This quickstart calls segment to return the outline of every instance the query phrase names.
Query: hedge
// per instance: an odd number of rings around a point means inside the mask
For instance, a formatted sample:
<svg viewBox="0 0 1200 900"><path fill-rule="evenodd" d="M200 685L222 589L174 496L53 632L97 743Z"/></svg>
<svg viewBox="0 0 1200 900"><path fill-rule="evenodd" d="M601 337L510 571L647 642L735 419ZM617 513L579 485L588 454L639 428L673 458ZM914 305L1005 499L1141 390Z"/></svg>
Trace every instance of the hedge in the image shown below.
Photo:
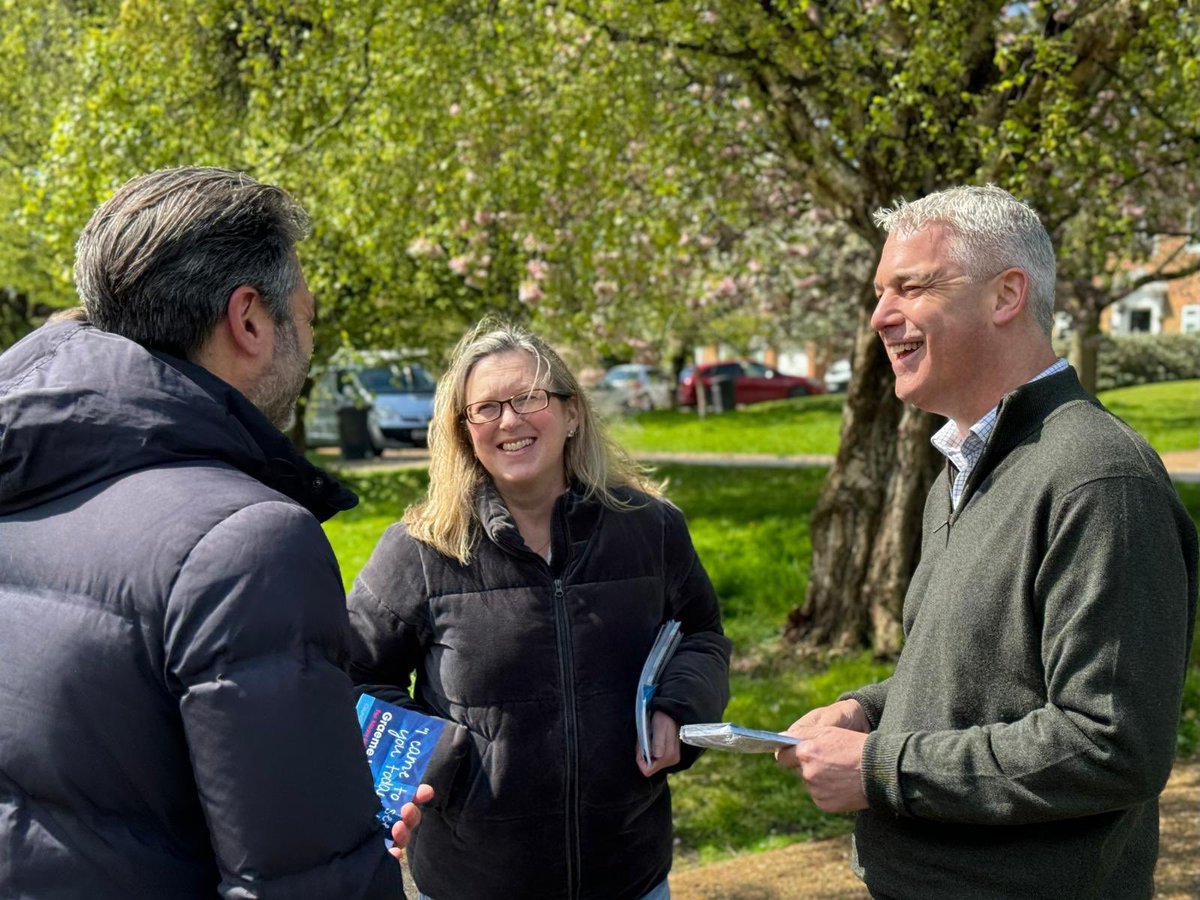
<svg viewBox="0 0 1200 900"><path fill-rule="evenodd" d="M1101 334L1099 338L1097 369L1097 391L1156 382L1200 378L1200 334L1116 335ZM1069 340L1055 340L1055 348L1059 355L1066 358L1069 351Z"/></svg>

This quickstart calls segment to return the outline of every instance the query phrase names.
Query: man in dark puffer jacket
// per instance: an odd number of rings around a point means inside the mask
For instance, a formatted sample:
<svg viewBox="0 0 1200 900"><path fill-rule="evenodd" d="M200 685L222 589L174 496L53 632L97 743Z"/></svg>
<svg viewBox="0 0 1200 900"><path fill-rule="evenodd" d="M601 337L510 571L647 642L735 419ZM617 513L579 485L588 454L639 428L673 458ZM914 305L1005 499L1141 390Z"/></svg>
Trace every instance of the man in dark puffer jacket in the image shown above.
<svg viewBox="0 0 1200 900"><path fill-rule="evenodd" d="M352 898L403 897L399 868L386 850L343 662L348 624L338 565L318 522L356 503L354 495L304 460L283 435L308 368L315 308L293 248L307 230L307 216L285 192L219 168L154 172L127 184L95 214L77 244L76 279L84 305L80 314L43 326L0 357L0 896L7 898ZM402 845L417 817L412 808L392 836Z"/></svg>

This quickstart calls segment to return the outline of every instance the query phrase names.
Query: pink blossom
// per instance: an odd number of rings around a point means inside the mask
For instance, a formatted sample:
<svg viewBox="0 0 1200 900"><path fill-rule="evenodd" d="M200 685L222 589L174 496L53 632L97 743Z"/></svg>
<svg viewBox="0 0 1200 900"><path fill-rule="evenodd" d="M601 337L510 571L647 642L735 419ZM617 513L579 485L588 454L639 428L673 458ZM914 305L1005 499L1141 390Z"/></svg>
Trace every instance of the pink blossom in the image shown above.
<svg viewBox="0 0 1200 900"><path fill-rule="evenodd" d="M526 264L526 271L529 276L534 282L538 282L545 278L548 271L547 263L539 259L529 259Z"/></svg>
<svg viewBox="0 0 1200 900"><path fill-rule="evenodd" d="M461 114L461 107L458 103L454 103L449 106L448 111L448 116L455 117Z"/></svg>
<svg viewBox="0 0 1200 900"><path fill-rule="evenodd" d="M444 252L439 244L425 237L417 237L411 241L406 250L408 256L417 259L428 259L439 258L444 255Z"/></svg>
<svg viewBox="0 0 1200 900"><path fill-rule="evenodd" d="M471 261L469 257L460 255L451 258L448 262L449 269L455 274L461 276L466 276L471 267Z"/></svg>
<svg viewBox="0 0 1200 900"><path fill-rule="evenodd" d="M544 293L538 284L533 281L523 281L519 287L518 295L518 299L522 302L530 305L534 305L544 299Z"/></svg>

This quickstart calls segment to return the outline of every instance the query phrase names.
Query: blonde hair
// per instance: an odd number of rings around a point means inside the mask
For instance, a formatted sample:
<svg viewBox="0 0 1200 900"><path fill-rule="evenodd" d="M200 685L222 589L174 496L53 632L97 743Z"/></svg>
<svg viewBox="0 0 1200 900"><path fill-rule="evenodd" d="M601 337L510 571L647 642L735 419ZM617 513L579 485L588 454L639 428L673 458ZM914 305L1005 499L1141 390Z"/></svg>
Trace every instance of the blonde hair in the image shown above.
<svg viewBox="0 0 1200 900"><path fill-rule="evenodd" d="M565 479L583 486L585 499L597 499L612 510L625 511L637 506L615 494L619 488L630 488L654 497L661 496L661 487L650 480L646 469L634 460L608 436L587 395L559 355L538 336L517 325L486 317L461 339L452 354L449 367L438 383L428 440L430 452L428 495L407 509L402 519L412 537L467 565L480 528L475 505L477 493L490 477L475 455L463 413L466 402L466 383L475 365L489 356L516 351L526 353L535 361L535 384L575 399L579 418L575 434L564 446Z"/></svg>

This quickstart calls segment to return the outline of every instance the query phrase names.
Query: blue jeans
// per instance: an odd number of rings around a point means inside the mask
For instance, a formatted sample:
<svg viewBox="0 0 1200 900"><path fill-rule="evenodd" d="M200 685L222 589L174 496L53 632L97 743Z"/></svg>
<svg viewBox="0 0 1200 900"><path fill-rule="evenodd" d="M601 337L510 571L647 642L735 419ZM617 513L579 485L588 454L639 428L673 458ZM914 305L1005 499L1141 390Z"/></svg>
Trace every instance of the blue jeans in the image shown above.
<svg viewBox="0 0 1200 900"><path fill-rule="evenodd" d="M670 893L668 880L664 878L661 882L650 890L641 900L670 900ZM434 899L422 893L418 895L419 900L432 900Z"/></svg>

